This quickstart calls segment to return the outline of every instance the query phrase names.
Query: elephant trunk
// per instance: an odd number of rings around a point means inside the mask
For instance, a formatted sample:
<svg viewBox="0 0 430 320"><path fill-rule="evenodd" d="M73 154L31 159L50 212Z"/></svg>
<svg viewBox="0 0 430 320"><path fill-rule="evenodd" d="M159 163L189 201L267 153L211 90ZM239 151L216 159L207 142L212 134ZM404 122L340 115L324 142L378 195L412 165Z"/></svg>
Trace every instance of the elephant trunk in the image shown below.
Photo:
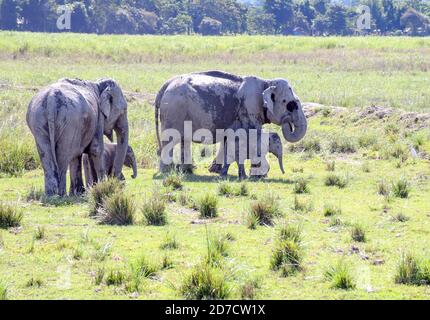
<svg viewBox="0 0 430 320"><path fill-rule="evenodd" d="M131 161L133 172L132 179L136 179L138 174L137 171L137 165L135 156L133 153Z"/></svg>
<svg viewBox="0 0 430 320"><path fill-rule="evenodd" d="M283 175L284 173L285 175L285 172L283 164L283 156L282 153L280 157L278 157L278 158L280 169Z"/></svg>
<svg viewBox="0 0 430 320"><path fill-rule="evenodd" d="M121 119L117 122L122 125L116 125L115 131L117 136L117 148L114 161L113 170L113 174L116 178L120 179L122 174L122 168L124 164L128 148L129 134L128 124L126 119L128 118L126 114L120 117L124 119Z"/></svg>
<svg viewBox="0 0 430 320"><path fill-rule="evenodd" d="M296 143L303 139L307 132L308 125L306 117L300 105L299 104L297 108L292 115L288 115L284 117L282 128L283 135L286 140L291 143Z"/></svg>

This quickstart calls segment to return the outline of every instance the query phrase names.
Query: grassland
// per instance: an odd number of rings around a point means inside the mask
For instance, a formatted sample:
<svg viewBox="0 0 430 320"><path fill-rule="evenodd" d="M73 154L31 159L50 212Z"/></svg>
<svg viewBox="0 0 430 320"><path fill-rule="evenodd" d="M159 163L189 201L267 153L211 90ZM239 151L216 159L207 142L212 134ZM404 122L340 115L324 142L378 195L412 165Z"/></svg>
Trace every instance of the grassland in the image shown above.
<svg viewBox="0 0 430 320"><path fill-rule="evenodd" d="M254 298L285 299L429 299L428 285L396 284L399 262L404 251L424 260L430 256L430 173L429 169L430 133L428 127L412 126L408 128L396 115L381 120L360 115L354 108L376 105L418 112L430 111L430 39L383 38L183 37L153 37L74 35L70 34L54 35L2 32L0 39L0 202L13 205L23 212L22 227L0 230L0 294L6 287L8 299L117 299L138 298L143 299L184 298L183 285L195 266L199 266L208 254L207 239L215 235L228 235L227 250L215 269L225 275L229 298L242 298L251 286L255 292ZM154 166L156 159L152 101L155 93L165 80L176 74L206 69L221 69L240 74L288 78L304 101L346 107L345 111L337 113L324 109L310 119L310 131L304 143L289 149L285 160L287 175L281 175L275 160L271 159L272 170L267 181L247 182L248 196L218 196L219 180L205 170L210 159L196 159L196 175L182 177L183 191L165 190ZM121 83L129 99L131 143L138 155L140 166L138 180L128 180L125 193L131 196L137 207L135 225L123 227L101 225L89 215L90 207L85 198L45 204L27 199L29 192L42 186L43 181L32 139L25 125L26 106L37 89L62 77L78 77L86 79L113 77ZM284 223L301 229L300 251L303 259L297 271L287 276L281 271L270 270L273 252L282 241L278 237ZM273 226L256 226L255 230L248 228L248 210L255 199L266 197L268 191L276 198L281 214L275 217ZM140 209L154 191L169 194L166 226L146 226ZM140 280L139 290L130 290L118 273L130 278L132 267L143 255L155 269L154 273ZM202 219L195 204L208 193L218 197L218 218ZM326 279L327 269L334 270L340 260L343 273L351 276L354 283L348 291ZM407 198L400 198L395 186L400 181L406 181ZM161 268L167 255L173 266ZM230 188L238 191L240 184L229 181ZM97 282L101 269L105 271L104 281ZM328 176L341 187L327 185ZM418 150L418 157L412 157L410 147ZM360 243L360 233L364 230L366 241ZM167 242L177 245L163 246Z"/></svg>

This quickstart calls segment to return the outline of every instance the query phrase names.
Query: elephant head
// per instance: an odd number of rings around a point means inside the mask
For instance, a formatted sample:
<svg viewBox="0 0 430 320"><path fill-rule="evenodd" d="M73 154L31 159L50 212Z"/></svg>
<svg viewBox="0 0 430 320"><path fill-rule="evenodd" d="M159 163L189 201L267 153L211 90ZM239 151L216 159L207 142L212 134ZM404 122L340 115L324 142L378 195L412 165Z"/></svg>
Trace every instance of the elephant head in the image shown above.
<svg viewBox="0 0 430 320"><path fill-rule="evenodd" d="M299 99L294 92L287 80L281 79L267 81L268 88L263 93L264 108L265 108L269 122L282 126L282 131L285 138L288 142L295 143L303 139L307 131L307 120L304 113Z"/></svg>
<svg viewBox="0 0 430 320"><path fill-rule="evenodd" d="M279 165L281 170L284 175L285 173L283 163L283 147L282 142L278 134L272 132L269 136L269 152L276 156L279 162Z"/></svg>
<svg viewBox="0 0 430 320"><path fill-rule="evenodd" d="M133 149L129 146L127 149L127 151L124 164L126 166L133 169L133 174L131 177L134 179L136 179L138 173L137 172L137 167L136 158Z"/></svg>
<svg viewBox="0 0 430 320"><path fill-rule="evenodd" d="M100 95L100 111L103 116L103 129L104 133L111 141L112 137L112 131L115 131L117 138L117 150L115 155L113 171L114 176L119 178L123 167L128 147L129 133L127 114L127 102L119 85L114 80L108 79L103 79L96 83L98 87Z"/></svg>

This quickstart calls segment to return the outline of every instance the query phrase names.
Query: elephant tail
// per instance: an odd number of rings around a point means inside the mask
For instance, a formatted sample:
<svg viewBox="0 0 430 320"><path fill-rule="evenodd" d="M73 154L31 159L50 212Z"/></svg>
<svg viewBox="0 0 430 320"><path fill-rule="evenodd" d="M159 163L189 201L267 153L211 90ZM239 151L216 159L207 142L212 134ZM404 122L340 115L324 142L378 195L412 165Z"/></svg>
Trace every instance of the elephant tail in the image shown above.
<svg viewBox="0 0 430 320"><path fill-rule="evenodd" d="M57 174L59 174L59 170L58 165L56 154L56 138L55 133L57 110L56 92L53 93L55 94L48 94L47 99L47 113L48 127L48 131L51 149L52 157Z"/></svg>
<svg viewBox="0 0 430 320"><path fill-rule="evenodd" d="M156 97L155 104L155 122L156 134L159 148L158 153L159 156L161 156L161 147L162 149L161 142L159 128L160 117L159 116L161 104L161 101L167 89L173 80L172 78L171 80L167 81L161 88Z"/></svg>

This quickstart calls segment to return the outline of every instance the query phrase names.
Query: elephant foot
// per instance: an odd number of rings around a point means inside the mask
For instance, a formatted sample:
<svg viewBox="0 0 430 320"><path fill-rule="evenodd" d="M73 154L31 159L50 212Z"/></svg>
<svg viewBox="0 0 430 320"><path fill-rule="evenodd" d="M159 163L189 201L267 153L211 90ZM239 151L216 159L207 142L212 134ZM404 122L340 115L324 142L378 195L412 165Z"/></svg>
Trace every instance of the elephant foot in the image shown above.
<svg viewBox="0 0 430 320"><path fill-rule="evenodd" d="M257 181L263 180L267 178L267 175L255 175L254 177L253 175L251 179Z"/></svg>
<svg viewBox="0 0 430 320"><path fill-rule="evenodd" d="M209 171L210 173L221 174L222 168L223 170L223 165L217 164L214 162L209 169Z"/></svg>
<svg viewBox="0 0 430 320"><path fill-rule="evenodd" d="M194 166L192 165L177 165L176 168L176 170L182 173L187 174L193 174L194 168Z"/></svg>

